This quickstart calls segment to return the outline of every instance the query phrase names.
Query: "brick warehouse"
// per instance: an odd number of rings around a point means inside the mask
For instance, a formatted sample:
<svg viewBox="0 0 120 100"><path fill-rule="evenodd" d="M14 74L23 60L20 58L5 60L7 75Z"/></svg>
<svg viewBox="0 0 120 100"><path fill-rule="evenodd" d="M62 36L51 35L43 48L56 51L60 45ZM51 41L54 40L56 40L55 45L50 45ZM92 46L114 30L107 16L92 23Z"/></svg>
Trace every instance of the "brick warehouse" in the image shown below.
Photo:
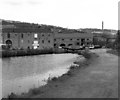
<svg viewBox="0 0 120 100"><path fill-rule="evenodd" d="M36 24L22 23L20 22L4 21L2 19L1 23L1 27L0 36L2 41L0 42L8 47L8 49L48 49L56 47L63 46L63 45L67 47L71 46L73 47L77 47L83 45L88 45L92 43L93 39L93 35L94 34L80 31L78 31L70 29L57 29L53 27L52 28L48 26L47 27L40 25Z"/></svg>

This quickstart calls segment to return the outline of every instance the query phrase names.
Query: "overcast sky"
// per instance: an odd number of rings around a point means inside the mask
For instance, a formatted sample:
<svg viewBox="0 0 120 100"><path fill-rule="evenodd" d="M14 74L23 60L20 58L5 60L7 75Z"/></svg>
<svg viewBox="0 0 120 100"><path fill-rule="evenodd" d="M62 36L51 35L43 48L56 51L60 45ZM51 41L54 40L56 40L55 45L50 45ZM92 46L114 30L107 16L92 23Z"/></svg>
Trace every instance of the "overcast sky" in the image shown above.
<svg viewBox="0 0 120 100"><path fill-rule="evenodd" d="M104 28L111 29L118 29L118 1L120 0L0 0L0 19L15 20L17 21L32 22L41 24L54 25L71 28L102 28L102 21L104 21Z"/></svg>

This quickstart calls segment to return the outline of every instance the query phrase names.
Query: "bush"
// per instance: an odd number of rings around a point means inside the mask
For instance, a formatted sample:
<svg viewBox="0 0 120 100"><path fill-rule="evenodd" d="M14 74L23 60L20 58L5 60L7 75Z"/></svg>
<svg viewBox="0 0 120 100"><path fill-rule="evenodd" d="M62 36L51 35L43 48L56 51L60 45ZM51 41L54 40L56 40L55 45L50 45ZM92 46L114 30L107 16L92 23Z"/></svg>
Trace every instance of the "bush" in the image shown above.
<svg viewBox="0 0 120 100"><path fill-rule="evenodd" d="M42 93L44 93L38 88L33 88L35 89L30 89L29 92L30 95L36 95Z"/></svg>
<svg viewBox="0 0 120 100"><path fill-rule="evenodd" d="M58 78L56 77L51 78L52 81L57 81Z"/></svg>
<svg viewBox="0 0 120 100"><path fill-rule="evenodd" d="M82 54L84 57L88 59L91 58L91 54L88 52L84 51Z"/></svg>

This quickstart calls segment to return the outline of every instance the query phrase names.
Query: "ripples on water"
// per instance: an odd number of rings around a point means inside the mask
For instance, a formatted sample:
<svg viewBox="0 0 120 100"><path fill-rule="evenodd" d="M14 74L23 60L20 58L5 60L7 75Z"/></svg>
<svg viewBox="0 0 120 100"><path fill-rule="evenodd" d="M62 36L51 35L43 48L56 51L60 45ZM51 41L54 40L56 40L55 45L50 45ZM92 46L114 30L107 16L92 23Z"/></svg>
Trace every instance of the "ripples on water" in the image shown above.
<svg viewBox="0 0 120 100"><path fill-rule="evenodd" d="M77 54L54 54L50 55L44 55L24 57L18 57L3 59L0 63L2 66L2 95L5 96L6 96L12 92L19 94L23 92L27 92L30 88L40 87L38 86L45 85L46 83L46 81L43 81L48 79L48 77L60 76L68 71L68 67L79 57ZM82 59L82 56L81 57Z"/></svg>

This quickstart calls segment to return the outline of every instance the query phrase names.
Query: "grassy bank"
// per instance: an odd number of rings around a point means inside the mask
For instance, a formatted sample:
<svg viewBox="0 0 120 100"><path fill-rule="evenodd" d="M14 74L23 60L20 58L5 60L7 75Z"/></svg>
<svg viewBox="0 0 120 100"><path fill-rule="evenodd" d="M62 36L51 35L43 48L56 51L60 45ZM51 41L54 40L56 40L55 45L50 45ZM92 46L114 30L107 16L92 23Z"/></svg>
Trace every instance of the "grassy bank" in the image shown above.
<svg viewBox="0 0 120 100"><path fill-rule="evenodd" d="M10 93L12 94L8 97L11 98L28 98L32 97L36 95L41 95L51 88L53 86L57 87L59 85L53 85L57 82L58 83L60 83L67 80L67 79L71 79L70 78L75 76L79 71L81 68L84 68L88 66L93 60L94 59L97 57L95 54L87 52L82 52L82 53L85 57L87 59L82 62L80 61L82 60L74 62L74 64L77 64L75 65L70 66L70 67L67 73L64 74L60 77L58 77L48 78L47 83L47 85L43 86L38 88L30 89L28 93L22 93L21 95L17 95L13 93Z"/></svg>

